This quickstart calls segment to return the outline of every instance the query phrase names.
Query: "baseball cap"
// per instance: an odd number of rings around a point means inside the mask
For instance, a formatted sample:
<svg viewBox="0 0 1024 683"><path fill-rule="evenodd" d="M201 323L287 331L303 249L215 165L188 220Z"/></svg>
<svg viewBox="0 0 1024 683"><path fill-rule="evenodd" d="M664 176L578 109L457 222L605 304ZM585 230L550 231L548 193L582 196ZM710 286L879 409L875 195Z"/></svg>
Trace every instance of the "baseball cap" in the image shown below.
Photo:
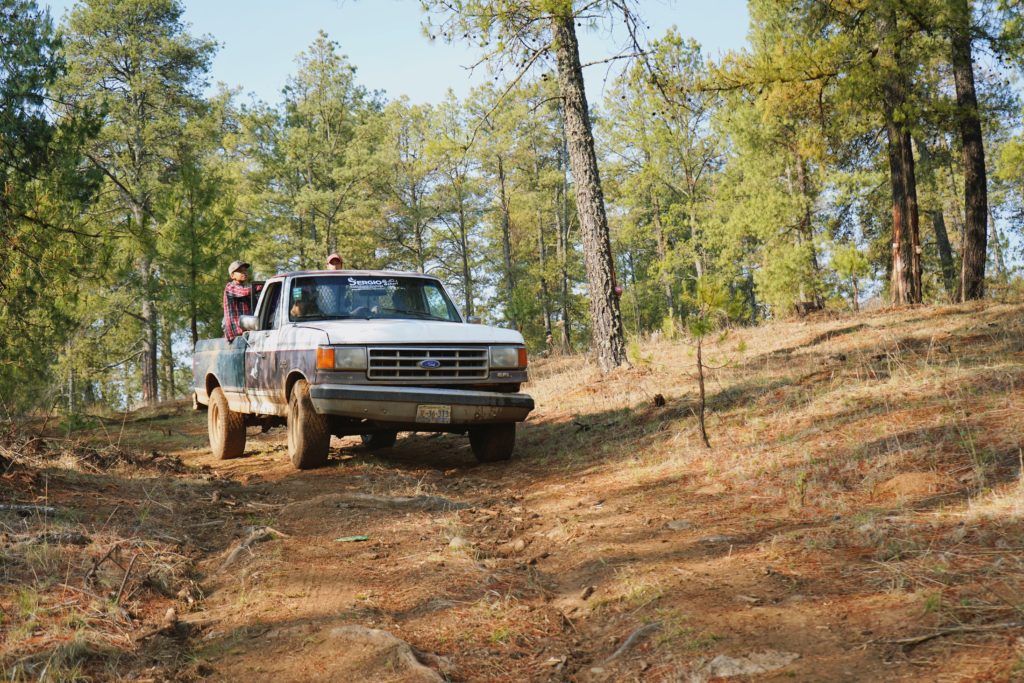
<svg viewBox="0 0 1024 683"><path fill-rule="evenodd" d="M343 260L341 256L337 253L333 253L328 256L327 261L328 264L335 260L340 261L338 262L343 262Z"/></svg>
<svg viewBox="0 0 1024 683"><path fill-rule="evenodd" d="M235 260L230 264L229 269L229 277L236 271L242 268L249 268L250 264L246 262L238 260Z"/></svg>

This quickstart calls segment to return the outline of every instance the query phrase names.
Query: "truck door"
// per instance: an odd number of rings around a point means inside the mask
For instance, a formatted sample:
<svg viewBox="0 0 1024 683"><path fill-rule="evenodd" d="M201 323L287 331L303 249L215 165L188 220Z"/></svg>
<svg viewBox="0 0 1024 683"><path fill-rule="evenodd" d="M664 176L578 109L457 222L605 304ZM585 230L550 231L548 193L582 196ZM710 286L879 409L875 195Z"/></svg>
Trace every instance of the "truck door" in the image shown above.
<svg viewBox="0 0 1024 683"><path fill-rule="evenodd" d="M285 405L277 400L276 391L277 362L276 345L280 324L280 305L282 286L282 281L276 281L268 284L261 299L261 306L257 313L260 329L249 332L248 339L249 345L245 352L246 390L253 412L264 414L284 414Z"/></svg>

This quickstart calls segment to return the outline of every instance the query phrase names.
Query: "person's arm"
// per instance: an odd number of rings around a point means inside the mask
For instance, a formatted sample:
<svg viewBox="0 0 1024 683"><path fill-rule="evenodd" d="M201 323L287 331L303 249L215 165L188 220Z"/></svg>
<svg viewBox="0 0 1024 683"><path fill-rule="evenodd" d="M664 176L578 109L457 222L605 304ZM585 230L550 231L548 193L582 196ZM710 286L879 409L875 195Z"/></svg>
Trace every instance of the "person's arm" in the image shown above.
<svg viewBox="0 0 1024 683"><path fill-rule="evenodd" d="M251 286L245 286L232 282L227 284L225 291L226 295L235 298L243 298L248 299L251 295Z"/></svg>

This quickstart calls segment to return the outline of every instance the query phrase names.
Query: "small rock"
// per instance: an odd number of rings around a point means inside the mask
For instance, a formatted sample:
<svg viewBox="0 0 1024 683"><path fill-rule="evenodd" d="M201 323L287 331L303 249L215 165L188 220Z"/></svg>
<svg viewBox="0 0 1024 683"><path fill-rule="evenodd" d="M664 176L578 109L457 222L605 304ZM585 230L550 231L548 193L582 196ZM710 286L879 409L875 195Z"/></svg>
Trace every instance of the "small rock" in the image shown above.
<svg viewBox="0 0 1024 683"><path fill-rule="evenodd" d="M602 667L591 667L589 671L593 674L603 674L606 670Z"/></svg>
<svg viewBox="0 0 1024 683"><path fill-rule="evenodd" d="M726 543L734 541L734 537L726 535L713 535L711 536L704 537L699 540L700 543L713 544Z"/></svg>
<svg viewBox="0 0 1024 683"><path fill-rule="evenodd" d="M584 588L580 596L580 600L587 600L595 591L597 587L591 585Z"/></svg>
<svg viewBox="0 0 1024 683"><path fill-rule="evenodd" d="M683 519L677 520L672 520L667 523L666 526L669 529L678 531L690 529L693 525L690 521Z"/></svg>
<svg viewBox="0 0 1024 683"><path fill-rule="evenodd" d="M178 619L177 610L173 607L169 607L165 614L163 624L168 627L177 625Z"/></svg>
<svg viewBox="0 0 1024 683"><path fill-rule="evenodd" d="M699 680L706 680L710 678L728 678L740 676L749 676L771 672L786 667L801 656L796 653L767 650L762 652L752 653L745 656L735 657L720 655L711 660L699 673L705 677Z"/></svg>
<svg viewBox="0 0 1024 683"><path fill-rule="evenodd" d="M512 548L513 552L518 553L522 552L526 548L526 543L524 539L519 539L514 542Z"/></svg>
<svg viewBox="0 0 1024 683"><path fill-rule="evenodd" d="M454 536L450 541L448 547L451 549L460 549L468 547L471 545L468 540L460 536Z"/></svg>

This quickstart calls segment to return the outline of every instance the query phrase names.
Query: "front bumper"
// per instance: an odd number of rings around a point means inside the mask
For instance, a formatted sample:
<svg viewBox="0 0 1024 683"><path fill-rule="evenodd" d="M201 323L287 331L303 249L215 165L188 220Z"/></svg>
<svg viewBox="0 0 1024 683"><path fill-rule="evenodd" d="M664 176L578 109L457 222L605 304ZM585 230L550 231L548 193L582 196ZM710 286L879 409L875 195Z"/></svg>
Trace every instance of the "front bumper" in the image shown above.
<svg viewBox="0 0 1024 683"><path fill-rule="evenodd" d="M520 393L503 393L471 390L402 386L377 386L334 384L324 384L311 387L310 396L318 413L382 422L417 423L417 408L421 405L445 405L451 407L451 425L463 425L516 422L525 420L535 404L531 396ZM444 427L435 423L422 423L425 431L432 427Z"/></svg>

